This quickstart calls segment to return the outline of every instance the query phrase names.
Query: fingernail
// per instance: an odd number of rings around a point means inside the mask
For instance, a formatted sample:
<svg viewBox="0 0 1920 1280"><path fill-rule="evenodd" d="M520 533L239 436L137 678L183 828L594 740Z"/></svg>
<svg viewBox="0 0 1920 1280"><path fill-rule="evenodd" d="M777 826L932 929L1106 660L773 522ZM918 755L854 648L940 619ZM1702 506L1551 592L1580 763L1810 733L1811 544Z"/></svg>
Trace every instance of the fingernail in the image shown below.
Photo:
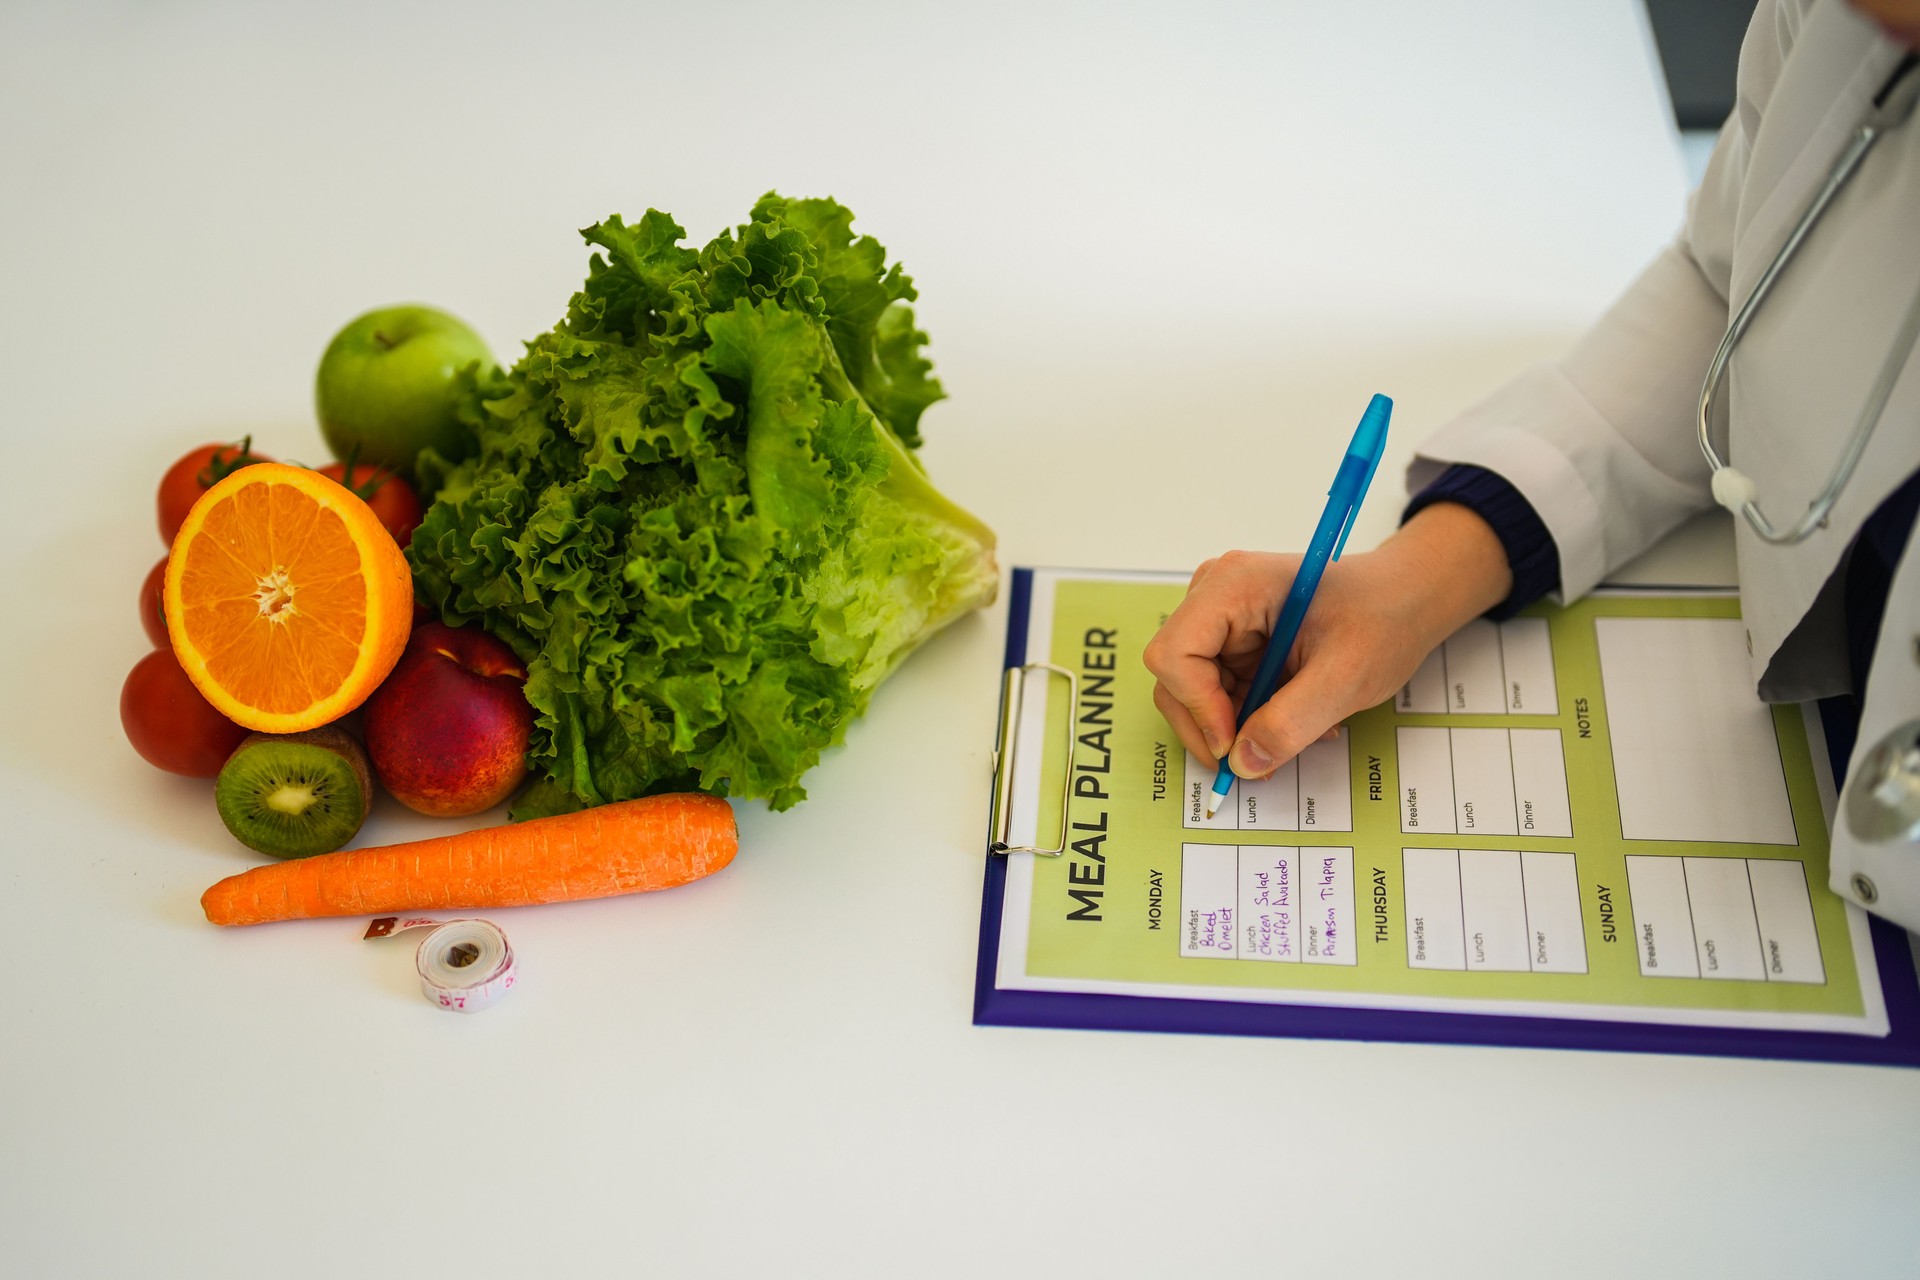
<svg viewBox="0 0 1920 1280"><path fill-rule="evenodd" d="M1203 736L1209 752L1213 759L1217 761L1225 754L1225 747L1217 733L1212 731L1203 730Z"/></svg>
<svg viewBox="0 0 1920 1280"><path fill-rule="evenodd" d="M1233 745L1230 761L1231 768L1237 776L1256 779L1265 777L1274 767L1274 760L1252 740L1243 738Z"/></svg>

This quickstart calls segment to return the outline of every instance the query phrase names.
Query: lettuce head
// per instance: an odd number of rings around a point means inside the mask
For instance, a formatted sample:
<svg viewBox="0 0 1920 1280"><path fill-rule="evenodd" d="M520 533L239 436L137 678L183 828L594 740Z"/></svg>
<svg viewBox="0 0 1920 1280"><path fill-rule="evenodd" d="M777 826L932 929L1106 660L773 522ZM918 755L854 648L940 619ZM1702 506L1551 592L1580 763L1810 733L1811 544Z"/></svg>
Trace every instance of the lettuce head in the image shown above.
<svg viewBox="0 0 1920 1280"><path fill-rule="evenodd" d="M832 200L788 200L769 193L743 224L693 251L670 216L651 210L631 227L615 216L581 233L597 250L563 320L505 374L472 375L462 415L472 435L467 459L422 458L422 482L438 492L408 550L419 595L451 624L476 623L508 642L526 663L536 721L529 761L536 779L513 813L531 817L664 790L698 787L788 808L806 795L800 781L906 655L939 628L993 598L998 580L992 531L935 490L916 455L923 411L942 396L909 307L915 287L875 239L851 232L852 213Z"/></svg>

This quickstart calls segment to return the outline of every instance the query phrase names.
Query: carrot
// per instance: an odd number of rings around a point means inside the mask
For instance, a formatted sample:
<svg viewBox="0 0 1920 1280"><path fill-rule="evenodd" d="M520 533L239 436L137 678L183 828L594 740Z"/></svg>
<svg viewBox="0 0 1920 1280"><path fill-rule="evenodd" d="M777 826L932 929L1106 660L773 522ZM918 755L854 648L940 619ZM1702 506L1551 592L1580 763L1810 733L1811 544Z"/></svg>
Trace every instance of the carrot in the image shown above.
<svg viewBox="0 0 1920 1280"><path fill-rule="evenodd" d="M208 919L217 925L248 925L288 919L524 905L608 896L675 887L726 867L737 851L739 836L731 807L725 800L697 792L620 801L573 813L400 844L343 851L258 867L212 885L200 900Z"/></svg>

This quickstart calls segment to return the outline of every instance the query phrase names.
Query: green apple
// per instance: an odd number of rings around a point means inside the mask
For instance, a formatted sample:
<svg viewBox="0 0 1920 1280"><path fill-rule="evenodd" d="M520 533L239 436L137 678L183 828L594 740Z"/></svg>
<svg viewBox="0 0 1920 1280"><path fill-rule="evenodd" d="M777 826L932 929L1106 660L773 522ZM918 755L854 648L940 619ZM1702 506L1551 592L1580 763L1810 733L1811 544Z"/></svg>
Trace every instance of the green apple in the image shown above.
<svg viewBox="0 0 1920 1280"><path fill-rule="evenodd" d="M419 451L430 446L451 460L468 452L464 430L455 416L455 375L477 361L483 371L496 364L485 342L469 327L449 314L423 305L409 304L378 309L359 316L334 335L321 359L316 378L315 405L323 437L335 456L345 461L356 449L359 464L383 464L410 474Z"/></svg>

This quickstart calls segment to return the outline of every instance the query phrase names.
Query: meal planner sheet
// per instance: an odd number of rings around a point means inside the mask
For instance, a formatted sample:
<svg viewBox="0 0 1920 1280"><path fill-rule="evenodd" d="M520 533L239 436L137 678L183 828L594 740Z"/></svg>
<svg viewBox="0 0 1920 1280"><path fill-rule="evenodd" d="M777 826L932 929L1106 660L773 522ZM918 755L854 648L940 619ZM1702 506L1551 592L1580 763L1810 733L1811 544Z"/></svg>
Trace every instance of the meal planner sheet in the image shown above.
<svg viewBox="0 0 1920 1280"><path fill-rule="evenodd" d="M1889 1027L1865 915L1827 889L1827 820L1833 788L1817 717L1755 698L1736 598L1702 592L1602 591L1565 608L1542 604L1507 622L1473 622L1433 654L1391 701L1365 711L1266 779L1239 781L1211 820L1204 815L1213 767L1184 751L1155 706L1141 650L1185 593L1186 576L1031 570L1024 655L1076 673L1077 697L1060 677L1034 678L1012 731L1015 840L1053 837L1067 792L1065 854L1008 856L992 979L997 989L1882 1035Z"/></svg>

